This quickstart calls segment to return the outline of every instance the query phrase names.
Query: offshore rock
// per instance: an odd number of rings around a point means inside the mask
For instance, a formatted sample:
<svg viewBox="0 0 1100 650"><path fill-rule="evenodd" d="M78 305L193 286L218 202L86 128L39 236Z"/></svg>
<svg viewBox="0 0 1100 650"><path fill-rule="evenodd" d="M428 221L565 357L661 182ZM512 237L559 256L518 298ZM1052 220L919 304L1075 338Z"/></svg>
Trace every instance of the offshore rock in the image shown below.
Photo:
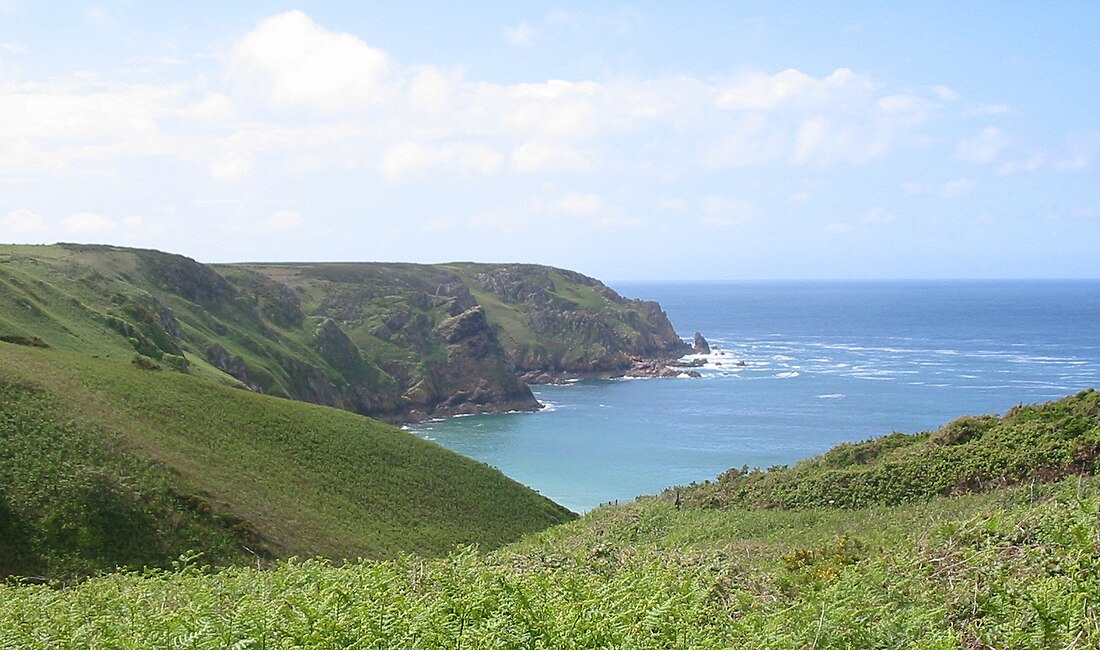
<svg viewBox="0 0 1100 650"><path fill-rule="evenodd" d="M710 346L704 337L701 332L696 331L694 335L694 342L693 349L695 354L710 354L711 350Z"/></svg>

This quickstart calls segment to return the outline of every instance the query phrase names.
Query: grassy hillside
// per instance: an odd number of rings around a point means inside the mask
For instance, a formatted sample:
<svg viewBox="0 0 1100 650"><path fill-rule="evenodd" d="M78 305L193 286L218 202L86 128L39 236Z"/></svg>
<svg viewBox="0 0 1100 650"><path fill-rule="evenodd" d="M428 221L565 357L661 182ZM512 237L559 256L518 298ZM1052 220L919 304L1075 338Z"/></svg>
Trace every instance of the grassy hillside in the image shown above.
<svg viewBox="0 0 1100 650"><path fill-rule="evenodd" d="M390 426L344 411L265 396L143 364L0 342L0 572L63 578L123 566L166 566L182 553L199 550L210 563L240 563L279 557L320 555L331 558L392 557L404 552L442 554L457 544L496 546L571 517L567 511L482 464L466 459Z"/></svg>
<svg viewBox="0 0 1100 650"><path fill-rule="evenodd" d="M564 373L621 374L631 367L633 357L665 357L682 352L683 345L657 304L626 300L597 281L569 271L529 265L296 264L277 265L204 265L182 256L148 250L69 244L50 246L0 246L0 339L38 340L52 347L125 359L136 352L176 370L263 392L395 420L418 419L435 415L538 408L538 404L520 375L557 377Z"/></svg>
<svg viewBox="0 0 1100 650"><path fill-rule="evenodd" d="M1067 475L1095 473L1100 455L1100 392L1091 389L1049 404L1018 406L1003 416L962 417L936 431L912 435L897 433L855 444L842 444L824 454L788 467L773 467L770 471L731 469L715 481L666 491L662 497L689 507L740 507L763 508L835 507L846 508L897 504L931 497L986 490L1024 482L1048 482Z"/></svg>
<svg viewBox="0 0 1100 650"><path fill-rule="evenodd" d="M871 505L759 508L730 503L727 508L683 508L661 499L646 499L620 507L607 507L490 553L466 549L433 561L413 557L335 567L321 561L281 563L267 572L241 567L212 571L195 564L176 571L112 574L61 590L39 585L0 585L0 646L35 647L76 646L300 647L765 648L1011 648L1015 649L1084 648L1100 646L1100 482L1090 475L1095 465L1066 466L1084 473L1047 484L1049 458L1039 452L1028 469L1037 482L1018 486L966 485L984 491L916 498L897 505ZM1030 443L1083 438L1075 419L1082 413L1095 428L1094 392L1051 404L1015 410L1011 417L1044 424L1045 436L1027 438ZM820 471L862 468L866 458L844 454L843 446L805 464ZM975 446L954 460L972 464L983 455ZM914 453L894 467L921 466L922 454ZM955 435L958 422L925 439ZM896 437L886 437L878 445L897 449Z"/></svg>

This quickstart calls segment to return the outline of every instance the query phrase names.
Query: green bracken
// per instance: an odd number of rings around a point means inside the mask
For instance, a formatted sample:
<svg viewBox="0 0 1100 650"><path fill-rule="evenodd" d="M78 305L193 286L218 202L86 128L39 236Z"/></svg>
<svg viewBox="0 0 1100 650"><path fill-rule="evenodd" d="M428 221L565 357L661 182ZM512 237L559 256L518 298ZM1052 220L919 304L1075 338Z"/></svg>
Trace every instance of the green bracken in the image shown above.
<svg viewBox="0 0 1100 650"><path fill-rule="evenodd" d="M167 566L181 554L201 549L211 564L267 562L270 558L321 555L332 558L392 557L401 553L442 554L458 543L496 547L521 535L572 518L569 512L482 464L457 455L393 427L340 410L260 395L174 372L150 372L157 364L140 355L131 363L61 351L0 343L0 509L8 547L0 556L0 574L68 578L121 567Z"/></svg>

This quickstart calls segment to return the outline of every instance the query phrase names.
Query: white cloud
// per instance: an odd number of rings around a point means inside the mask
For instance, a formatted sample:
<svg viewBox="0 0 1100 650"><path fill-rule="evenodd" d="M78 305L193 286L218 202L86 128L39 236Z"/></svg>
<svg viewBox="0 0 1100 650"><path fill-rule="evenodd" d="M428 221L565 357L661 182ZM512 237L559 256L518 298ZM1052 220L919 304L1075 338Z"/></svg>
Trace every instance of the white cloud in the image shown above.
<svg viewBox="0 0 1100 650"><path fill-rule="evenodd" d="M534 45L535 31L526 21L524 21L515 26L507 28L503 31L508 42L516 46L528 48Z"/></svg>
<svg viewBox="0 0 1100 650"><path fill-rule="evenodd" d="M825 78L817 79L796 69L788 69L773 75L755 73L736 84L720 89L714 104L720 108L735 110L764 110L798 102L827 103L854 96L865 96L873 90L873 83L846 68L839 68Z"/></svg>
<svg viewBox="0 0 1100 650"><path fill-rule="evenodd" d="M982 104L970 108L963 114L970 116L980 116L1005 114L1011 112L1011 107L1005 104Z"/></svg>
<svg viewBox="0 0 1100 650"><path fill-rule="evenodd" d="M89 235L101 233L116 228L115 222L108 218L96 213L88 212L79 212L65 219L61 222L63 228L68 232L81 235Z"/></svg>
<svg viewBox="0 0 1100 650"><path fill-rule="evenodd" d="M955 155L957 159L976 164L987 164L993 161L1002 150L1009 145L1009 140L998 127L987 127L974 137L962 140L957 145Z"/></svg>
<svg viewBox="0 0 1100 650"><path fill-rule="evenodd" d="M531 197L513 205L503 206L477 214L468 221L474 227L511 232L520 231L534 223L552 219L558 227L592 227L600 229L632 227L643 223L640 219L631 216L620 206L608 203L597 193L571 191L559 194L553 187L545 187L543 195Z"/></svg>
<svg viewBox="0 0 1100 650"><path fill-rule="evenodd" d="M413 107L424 111L440 113L446 111L450 106L454 83L438 69L431 67L424 67L419 70L410 83L408 92L409 100Z"/></svg>
<svg viewBox="0 0 1100 650"><path fill-rule="evenodd" d="M1070 153L1061 157L1055 165L1056 171L1068 172L1079 171L1091 165L1100 149L1100 133L1074 133L1068 143Z"/></svg>
<svg viewBox="0 0 1100 650"><path fill-rule="evenodd" d="M187 118L206 123L226 123L235 116L235 108L231 99L226 95L215 92L209 92L200 100L189 104L180 110L180 114Z"/></svg>
<svg viewBox="0 0 1100 650"><path fill-rule="evenodd" d="M974 179L968 178L962 178L949 181L943 184L940 190L940 195L944 198L954 198L968 194L973 190L977 183Z"/></svg>
<svg viewBox="0 0 1100 650"><path fill-rule="evenodd" d="M571 215L581 216L598 214L606 209L603 199L598 194L590 193L570 192L554 202L551 209L556 212Z"/></svg>
<svg viewBox="0 0 1100 650"><path fill-rule="evenodd" d="M862 222L870 224L878 224L891 223L898 220L898 215L882 207L875 207L863 215Z"/></svg>
<svg viewBox="0 0 1100 650"><path fill-rule="evenodd" d="M791 148L788 139L781 129L777 129L763 114L750 114L732 124L726 125L706 139L702 151L702 160L704 165L715 168L730 166L750 166L781 158Z"/></svg>
<svg viewBox="0 0 1100 650"><path fill-rule="evenodd" d="M864 131L851 122L837 121L820 116L805 119L799 126L794 146L793 159L796 164L802 165L812 163L822 165L828 165L840 162L859 164L864 163L884 153L888 148L893 138L888 132Z"/></svg>
<svg viewBox="0 0 1100 650"><path fill-rule="evenodd" d="M30 51L25 47L16 43L8 42L0 42L0 51L4 51L18 55L24 55Z"/></svg>
<svg viewBox="0 0 1100 650"><path fill-rule="evenodd" d="M662 198L656 204L657 209L664 211L675 212L683 212L687 207L687 201L682 198L676 197Z"/></svg>
<svg viewBox="0 0 1100 650"><path fill-rule="evenodd" d="M109 27L116 24L116 20L104 8L94 5L85 8L85 20L91 24L100 27Z"/></svg>
<svg viewBox="0 0 1100 650"><path fill-rule="evenodd" d="M184 88L173 85L136 85L118 90L91 89L84 85L71 82L51 84L30 84L0 89L0 142L7 140L55 140L64 144L110 141L146 141L157 134L157 119L170 113L169 106L181 96Z"/></svg>
<svg viewBox="0 0 1100 650"><path fill-rule="evenodd" d="M282 230L289 230L295 228L303 223L303 218L298 212L289 210L281 210L272 214L267 221L267 225L273 229Z"/></svg>
<svg viewBox="0 0 1100 650"><path fill-rule="evenodd" d="M251 152L233 148L225 148L210 161L210 169L212 177L216 180L226 182L232 182L237 181L247 176L253 171L254 163L254 157Z"/></svg>
<svg viewBox="0 0 1100 650"><path fill-rule="evenodd" d="M1083 154L1077 154L1069 158L1063 159L1056 164L1056 169L1060 171L1078 171L1088 166L1092 160L1090 155Z"/></svg>
<svg viewBox="0 0 1100 650"><path fill-rule="evenodd" d="M930 183L914 181L906 181L901 184L902 190L907 194L913 195L928 194L934 192L934 186Z"/></svg>
<svg viewBox="0 0 1100 650"><path fill-rule="evenodd" d="M937 85L932 88L932 91L940 101L946 102L955 101L958 97L958 93L951 88L945 85Z"/></svg>
<svg viewBox="0 0 1100 650"><path fill-rule="evenodd" d="M122 219L122 224L129 228L141 228L144 224L144 220L142 216L138 215L128 215Z"/></svg>
<svg viewBox="0 0 1100 650"><path fill-rule="evenodd" d="M488 145L475 142L463 142L432 146L413 141L403 141L390 148L384 155L380 164L381 173L386 180L393 182L399 181L430 168L444 166L468 175L490 175L498 170L504 158L503 154Z"/></svg>
<svg viewBox="0 0 1100 650"><path fill-rule="evenodd" d="M330 32L318 25L303 12L295 10L279 14L263 20L237 43L230 58L230 77L239 87L258 94L277 108L309 108L324 111L342 111L387 100L391 91L386 85L390 65L386 54L350 34Z"/></svg>
<svg viewBox="0 0 1100 650"><path fill-rule="evenodd" d="M702 199L701 203L702 215L697 219L697 223L704 226L723 227L733 227L742 226L756 219L762 215L762 211L757 204L749 200L724 197L720 196L710 196Z"/></svg>
<svg viewBox="0 0 1100 650"><path fill-rule="evenodd" d="M1046 157L1041 154L1036 154L1026 160L1018 161L1008 161L998 166L997 175L1008 175L1019 172L1032 172L1041 168L1046 162Z"/></svg>
<svg viewBox="0 0 1100 650"><path fill-rule="evenodd" d="M45 221L39 214L27 209L19 209L8 213L5 217L0 217L0 241L11 242L16 237L45 234L49 229Z"/></svg>
<svg viewBox="0 0 1100 650"><path fill-rule="evenodd" d="M536 139L521 144L513 150L510 160L511 169L520 173L566 172L585 172L594 170L596 166L593 153L545 139Z"/></svg>

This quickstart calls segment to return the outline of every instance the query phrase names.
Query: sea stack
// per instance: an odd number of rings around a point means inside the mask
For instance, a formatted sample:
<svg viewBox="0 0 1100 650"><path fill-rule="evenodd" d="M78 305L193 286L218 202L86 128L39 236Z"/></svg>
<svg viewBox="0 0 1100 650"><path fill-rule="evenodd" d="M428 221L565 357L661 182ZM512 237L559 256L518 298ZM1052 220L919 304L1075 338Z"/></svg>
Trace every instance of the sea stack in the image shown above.
<svg viewBox="0 0 1100 650"><path fill-rule="evenodd" d="M700 332L696 331L694 337L694 344L693 348L695 354L710 354L711 350L709 344Z"/></svg>

